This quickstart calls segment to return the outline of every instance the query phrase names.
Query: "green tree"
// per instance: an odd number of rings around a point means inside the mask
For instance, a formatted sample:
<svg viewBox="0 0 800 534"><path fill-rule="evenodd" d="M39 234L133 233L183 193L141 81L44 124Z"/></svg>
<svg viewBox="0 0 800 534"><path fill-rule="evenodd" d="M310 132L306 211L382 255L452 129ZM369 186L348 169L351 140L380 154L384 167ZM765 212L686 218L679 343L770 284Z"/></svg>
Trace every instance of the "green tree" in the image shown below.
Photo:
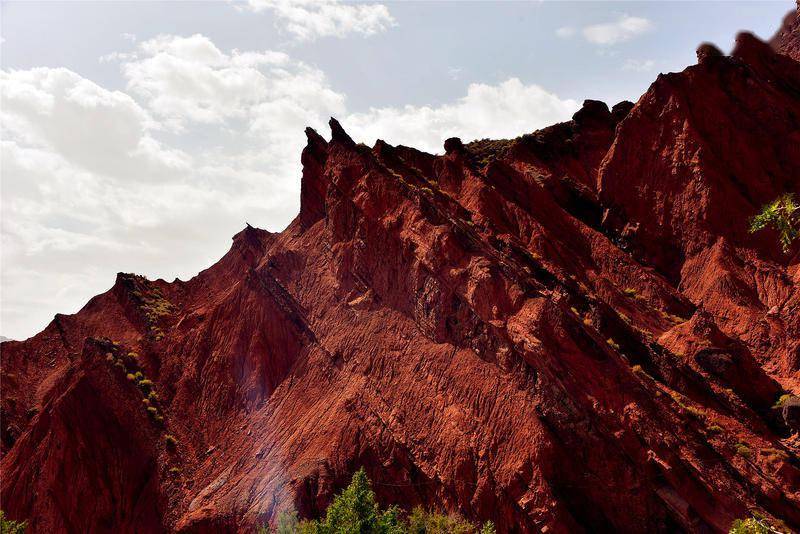
<svg viewBox="0 0 800 534"><path fill-rule="evenodd" d="M754 233L768 227L774 228L778 233L780 243L784 252L789 252L793 243L800 235L800 205L796 202L792 193L786 193L763 207L761 212L752 218L750 222L750 232Z"/></svg>
<svg viewBox="0 0 800 534"><path fill-rule="evenodd" d="M0 509L0 534L24 534L27 527L27 523L23 522L13 521L6 518L4 512Z"/></svg>
<svg viewBox="0 0 800 534"><path fill-rule="evenodd" d="M355 473L350 484L340 495L336 496L327 510L324 520L309 522L302 527L308 532L313 532L317 534L402 534L403 530L399 517L399 513L397 507L392 507L385 511L380 510L366 474L363 468Z"/></svg>
<svg viewBox="0 0 800 534"><path fill-rule="evenodd" d="M266 526L258 527L257 534L275 533L280 534L496 534L494 525L489 521L480 529L458 515L448 515L426 511L420 507L415 508L404 521L399 508L394 506L382 511L377 502L364 468L355 473L349 486L334 499L327 509L324 518L317 520L307 520L299 521L296 511L283 512L277 516L275 525L271 530Z"/></svg>

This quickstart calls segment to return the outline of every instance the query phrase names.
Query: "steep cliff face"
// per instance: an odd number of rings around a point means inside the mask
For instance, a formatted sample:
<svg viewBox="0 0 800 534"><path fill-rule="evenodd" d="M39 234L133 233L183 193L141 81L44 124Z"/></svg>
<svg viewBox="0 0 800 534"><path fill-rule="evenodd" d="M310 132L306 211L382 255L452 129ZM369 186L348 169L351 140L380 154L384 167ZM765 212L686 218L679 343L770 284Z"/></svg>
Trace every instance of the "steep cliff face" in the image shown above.
<svg viewBox="0 0 800 534"><path fill-rule="evenodd" d="M317 515L354 470L364 465L382 502L443 508L496 523L500 532L693 532L726 531L732 521L755 511L800 529L800 467L794 410L773 407L783 394L800 394L800 268L796 249L784 256L770 235L748 235L747 220L765 202L786 191L800 193L800 64L744 33L731 56L703 53L700 63L680 73L661 76L636 104L587 101L572 120L513 140L468 142L449 138L440 157L380 141L372 148L356 143L334 119L329 142L309 128L304 152L300 215L279 235L247 226L222 260L190 281L169 283L120 274L113 288L72 316L58 316L42 333L24 342L3 342L2 503L10 517L29 519L33 532L248 532L286 507Z"/></svg>
<svg viewBox="0 0 800 534"><path fill-rule="evenodd" d="M789 56L796 60L800 61L800 2L796 2L799 9L789 12L786 16L781 27L769 42L778 52Z"/></svg>

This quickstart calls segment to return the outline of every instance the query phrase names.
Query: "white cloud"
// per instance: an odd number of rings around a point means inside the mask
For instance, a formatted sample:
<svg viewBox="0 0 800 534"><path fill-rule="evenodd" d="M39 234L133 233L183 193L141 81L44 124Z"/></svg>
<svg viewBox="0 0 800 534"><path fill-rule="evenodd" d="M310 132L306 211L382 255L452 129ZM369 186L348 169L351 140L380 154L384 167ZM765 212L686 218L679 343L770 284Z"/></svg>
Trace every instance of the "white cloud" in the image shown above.
<svg viewBox="0 0 800 534"><path fill-rule="evenodd" d="M27 71L0 72L0 95L2 106L3 139L24 143L29 146L48 149L63 156L65 161L106 177L131 178L131 173L144 171L155 179L164 179L188 169L188 158L178 151L163 148L160 143L150 136L149 131L154 125L149 114L127 94L117 91L109 91L66 69L35 68Z"/></svg>
<svg viewBox="0 0 800 534"><path fill-rule="evenodd" d="M575 35L576 31L575 27L568 26L564 26L566 27L561 27L556 30L555 33L559 38L569 38Z"/></svg>
<svg viewBox="0 0 800 534"><path fill-rule="evenodd" d="M537 85L526 85L516 78L511 78L497 85L473 84L468 87L466 95L453 103L436 107L420 106L391 107L372 109L365 113L357 113L347 117L343 124L355 139L372 142L379 137L392 144L405 144L433 152L441 153L443 140L455 135L466 141L482 138L511 138L569 118L579 107L579 103L569 99L564 100Z"/></svg>
<svg viewBox="0 0 800 534"><path fill-rule="evenodd" d="M138 44L133 52L116 57L129 86L125 91L108 90L67 69L38 68L25 71L1 71L0 84L2 139L0 198L2 205L2 333L18 339L41 329L55 312L75 312L92 296L110 287L117 271L138 272L150 277L187 278L216 260L227 248L230 236L242 228L245 222L278 231L296 215L299 206L300 154L305 142L304 127L310 125L325 135L327 118L336 115L355 139L371 143L376 137L441 153L444 138L512 137L567 118L579 107L576 101L564 100L538 86L512 78L500 84L471 84L463 97L441 106L382 107L362 113L348 113L345 96L334 89L322 71L278 51L223 51L202 34L188 37L162 36Z"/></svg>
<svg viewBox="0 0 800 534"><path fill-rule="evenodd" d="M582 31L584 38L591 43L602 45L611 45L627 41L652 30L654 26L650 20L642 17L637 17L624 14L617 20L613 22L592 25L584 27Z"/></svg>
<svg viewBox="0 0 800 534"><path fill-rule="evenodd" d="M396 22L385 5L381 4L353 3L343 3L337 0L247 0L248 7L255 12L267 10L273 12L277 19L276 25L295 36L298 40L312 40L322 37L344 37L352 33L369 36L386 31L390 27L395 26Z"/></svg>
<svg viewBox="0 0 800 534"><path fill-rule="evenodd" d="M626 71L645 72L652 71L655 66L655 61L651 59L641 60L631 59L627 59L623 64L621 68Z"/></svg>
<svg viewBox="0 0 800 534"><path fill-rule="evenodd" d="M308 93L320 90L320 85L326 83L321 72L300 62L292 62L285 53L272 51L223 53L205 36L196 34L189 37L160 36L140 44L136 56L124 62L121 66L131 92L144 100L150 110L172 128L180 130L189 122L217 124L233 119L247 120L250 109L264 102L273 102L280 99L317 105L314 99L308 99ZM327 94L326 104L337 97Z"/></svg>
<svg viewBox="0 0 800 534"><path fill-rule="evenodd" d="M136 42L137 38L136 34L130 33L123 33L119 36L125 40L132 42Z"/></svg>

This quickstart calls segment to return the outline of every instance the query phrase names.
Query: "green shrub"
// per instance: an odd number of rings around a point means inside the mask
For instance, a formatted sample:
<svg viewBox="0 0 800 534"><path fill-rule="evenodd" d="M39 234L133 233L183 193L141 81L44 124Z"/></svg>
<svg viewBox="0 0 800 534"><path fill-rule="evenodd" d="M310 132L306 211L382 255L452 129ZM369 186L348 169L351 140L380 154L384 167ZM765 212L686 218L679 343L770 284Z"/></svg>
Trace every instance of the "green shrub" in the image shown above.
<svg viewBox="0 0 800 534"><path fill-rule="evenodd" d="M784 532L789 532L780 525L773 525L757 512L751 517L743 520L739 518L733 522L728 534L780 534Z"/></svg>
<svg viewBox="0 0 800 534"><path fill-rule="evenodd" d="M724 431L722 427L718 425L712 425L707 428L708 432L713 435L721 434Z"/></svg>
<svg viewBox="0 0 800 534"><path fill-rule="evenodd" d="M318 534L361 533L402 533L397 508L390 508L385 511L381 511L376 501L364 468L354 474L350 484L340 495L336 496L326 512L325 519L315 522L314 531Z"/></svg>
<svg viewBox="0 0 800 534"><path fill-rule="evenodd" d="M156 402L160 399L159 398L158 394L154 391L150 391L147 398L150 402Z"/></svg>
<svg viewBox="0 0 800 534"><path fill-rule="evenodd" d="M175 448L177 445L177 440L173 435L169 434L168 433L165 437L165 442L168 448Z"/></svg>
<svg viewBox="0 0 800 534"><path fill-rule="evenodd" d="M0 509L0 534L24 534L27 527L27 523L10 520L5 517L5 513Z"/></svg>
<svg viewBox="0 0 800 534"><path fill-rule="evenodd" d="M134 378L138 381L140 381L144 379L144 376L142 372L138 371L134 374Z"/></svg>
<svg viewBox="0 0 800 534"><path fill-rule="evenodd" d="M169 474L173 476L177 476L181 474L181 469L177 467L173 467L168 470Z"/></svg>
<svg viewBox="0 0 800 534"><path fill-rule="evenodd" d="M631 297L635 297L638 293L636 289L628 287L623 290L623 293L627 296Z"/></svg>
<svg viewBox="0 0 800 534"><path fill-rule="evenodd" d="M618 350L620 349L620 345L612 338L608 338L606 341L607 344L611 347L616 350Z"/></svg>
<svg viewBox="0 0 800 534"><path fill-rule="evenodd" d="M126 376L126 378L130 381L135 381L135 375L130 373L129 372Z"/></svg>
<svg viewBox="0 0 800 534"><path fill-rule="evenodd" d="M158 415L158 409L152 406L148 406L146 409L149 415L154 416Z"/></svg>
<svg viewBox="0 0 800 534"><path fill-rule="evenodd" d="M409 534L472 534L476 532L475 526L458 515L448 515L425 511L420 507L416 507L407 518L406 531Z"/></svg>
<svg viewBox="0 0 800 534"><path fill-rule="evenodd" d="M786 193L769 204L763 206L761 212L751 219L749 230L751 234L768 227L774 228L778 233L779 242L784 252L788 253L793 243L800 235L800 205L795 201L793 193Z"/></svg>
<svg viewBox="0 0 800 534"><path fill-rule="evenodd" d="M766 448L761 450L761 454L763 454L768 460L773 461L785 461L789 458L788 454L784 451L779 449L771 448Z"/></svg>
<svg viewBox="0 0 800 534"><path fill-rule="evenodd" d="M276 534L294 534L298 532L300 527L300 523L297 512L293 510L280 512L277 517L275 527L272 531ZM271 531L265 526L259 527L258 534L267 534Z"/></svg>
<svg viewBox="0 0 800 534"><path fill-rule="evenodd" d="M791 395L787 394L782 394L776 402L773 407L776 408L780 408L784 406L791 398Z"/></svg>
<svg viewBox="0 0 800 534"><path fill-rule="evenodd" d="M257 534L264 534L271 532L281 534L449 534L495 534L494 525L489 521L479 530L475 525L457 515L448 515L426 511L420 507L415 508L404 521L400 519L400 510L395 506L382 511L377 503L365 471L362 469L355 473L350 484L343 492L336 496L327 510L324 518L317 520L299 520L296 511L284 511L279 514L271 531L266 525L258 527Z"/></svg>
<svg viewBox="0 0 800 534"><path fill-rule="evenodd" d="M144 379L140 381L139 380L138 384L141 389L147 393L147 392L151 391L153 387L153 382L148 379Z"/></svg>
<svg viewBox="0 0 800 534"><path fill-rule="evenodd" d="M752 450L745 444L740 442L734 446L735 452L738 455L748 459L752 457Z"/></svg>

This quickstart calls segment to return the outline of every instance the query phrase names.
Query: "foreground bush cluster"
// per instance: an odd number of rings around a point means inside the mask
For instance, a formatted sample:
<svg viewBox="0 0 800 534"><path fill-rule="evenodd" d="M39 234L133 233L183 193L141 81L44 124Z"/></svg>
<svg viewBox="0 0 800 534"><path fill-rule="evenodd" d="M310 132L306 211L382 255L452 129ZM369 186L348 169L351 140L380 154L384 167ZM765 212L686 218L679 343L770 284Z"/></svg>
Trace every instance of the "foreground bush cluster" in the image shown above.
<svg viewBox="0 0 800 534"><path fill-rule="evenodd" d="M340 494L336 496L328 508L324 517L318 520L299 520L296 512L283 512L278 517L275 526L271 529L265 526L258 529L259 534L275 533L280 534L495 534L493 523L488 522L480 528L460 517L428 512L418 507L404 517L399 508L394 505L382 511L376 501L366 472L362 469L355 473L349 486Z"/></svg>

